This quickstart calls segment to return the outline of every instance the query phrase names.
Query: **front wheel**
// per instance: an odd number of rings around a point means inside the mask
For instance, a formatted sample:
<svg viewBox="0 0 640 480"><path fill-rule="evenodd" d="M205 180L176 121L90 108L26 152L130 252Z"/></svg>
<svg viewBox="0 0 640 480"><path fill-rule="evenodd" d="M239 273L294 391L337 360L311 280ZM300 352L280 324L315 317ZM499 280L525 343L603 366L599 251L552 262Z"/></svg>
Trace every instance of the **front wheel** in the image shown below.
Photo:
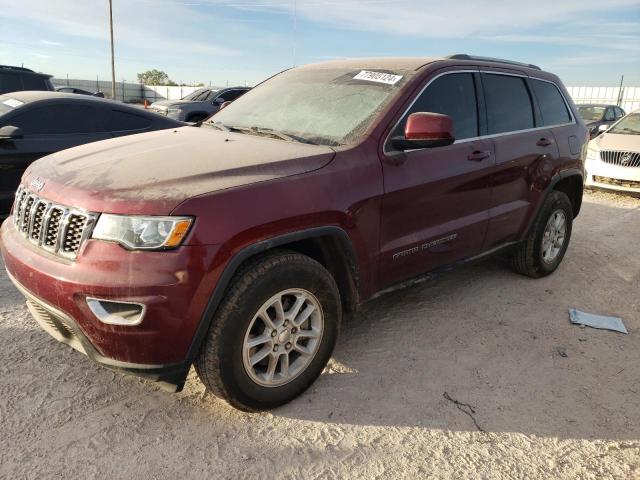
<svg viewBox="0 0 640 480"><path fill-rule="evenodd" d="M518 246L512 257L512 267L517 272L535 278L543 277L554 272L562 261L568 247L572 231L573 213L572 204L565 193L558 191L553 191L545 200L526 240Z"/></svg>
<svg viewBox="0 0 640 480"><path fill-rule="evenodd" d="M236 275L212 322L208 335L195 362L196 371L207 388L215 394L239 409L253 411L273 408L291 400L307 389L320 374L330 357L337 337L341 317L340 296L334 279L324 267L314 260L299 253L280 251L258 258L244 266Z"/></svg>

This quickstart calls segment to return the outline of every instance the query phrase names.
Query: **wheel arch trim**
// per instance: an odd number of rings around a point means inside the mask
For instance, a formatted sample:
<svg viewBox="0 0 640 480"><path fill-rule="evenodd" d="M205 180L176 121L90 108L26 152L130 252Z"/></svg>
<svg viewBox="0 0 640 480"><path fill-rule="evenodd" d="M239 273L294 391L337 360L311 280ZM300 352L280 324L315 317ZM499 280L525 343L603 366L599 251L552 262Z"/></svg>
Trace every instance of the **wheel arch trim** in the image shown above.
<svg viewBox="0 0 640 480"><path fill-rule="evenodd" d="M358 272L356 252L348 234L345 230L337 226L322 226L288 233L269 238L246 246L237 252L226 264L211 294L194 335L188 351L186 361L191 362L196 358L219 306L230 284L233 277L243 263L250 258L261 253L295 242L329 236L338 240L343 248L349 268L357 284L358 281Z"/></svg>

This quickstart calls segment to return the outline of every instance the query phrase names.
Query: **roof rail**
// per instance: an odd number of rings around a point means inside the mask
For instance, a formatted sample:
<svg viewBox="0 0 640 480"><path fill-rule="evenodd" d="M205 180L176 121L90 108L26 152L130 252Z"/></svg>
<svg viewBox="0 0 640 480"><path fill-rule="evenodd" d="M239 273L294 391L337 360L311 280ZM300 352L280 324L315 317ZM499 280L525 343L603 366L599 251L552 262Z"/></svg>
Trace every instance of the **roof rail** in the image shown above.
<svg viewBox="0 0 640 480"><path fill-rule="evenodd" d="M476 56L465 54L453 54L455 55L450 55L444 58L456 60L469 60L482 61L502 63L511 65L531 68L541 70L539 66L531 64L520 62L490 57Z"/></svg>
<svg viewBox="0 0 640 480"><path fill-rule="evenodd" d="M9 69L23 71L36 73L32 70L27 68L21 67L4 65L0 65L0 69Z"/></svg>

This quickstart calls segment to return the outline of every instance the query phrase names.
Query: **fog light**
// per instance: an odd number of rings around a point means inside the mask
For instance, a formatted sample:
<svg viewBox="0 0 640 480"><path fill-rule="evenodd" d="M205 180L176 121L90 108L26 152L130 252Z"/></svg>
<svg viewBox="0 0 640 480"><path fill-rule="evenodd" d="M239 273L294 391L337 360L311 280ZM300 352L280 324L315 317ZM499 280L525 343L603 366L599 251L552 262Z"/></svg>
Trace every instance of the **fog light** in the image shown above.
<svg viewBox="0 0 640 480"><path fill-rule="evenodd" d="M89 307L96 317L102 322L106 324L116 325L131 326L139 325L142 321L145 311L145 305L132 302L125 302L106 300L89 297L87 297L86 301Z"/></svg>

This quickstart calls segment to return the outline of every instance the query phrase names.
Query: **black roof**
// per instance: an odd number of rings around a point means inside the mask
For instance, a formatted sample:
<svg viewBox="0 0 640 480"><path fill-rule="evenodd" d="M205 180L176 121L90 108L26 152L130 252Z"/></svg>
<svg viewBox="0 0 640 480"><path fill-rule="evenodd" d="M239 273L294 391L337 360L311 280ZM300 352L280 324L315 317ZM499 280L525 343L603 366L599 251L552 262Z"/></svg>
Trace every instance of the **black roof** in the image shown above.
<svg viewBox="0 0 640 480"><path fill-rule="evenodd" d="M0 73L26 73L34 75L43 76L50 78L52 77L52 75L36 72L30 69L23 67L3 65L0 65Z"/></svg>
<svg viewBox="0 0 640 480"><path fill-rule="evenodd" d="M0 95L0 103L10 99L14 99L28 105L56 102L62 100L69 102L98 105L134 112L139 115L148 116L156 118L158 115L145 109L127 104L122 102L86 95L80 95L73 93L66 93L54 91L17 91ZM159 117L165 120L172 120L165 117ZM176 120L177 124L183 123Z"/></svg>

